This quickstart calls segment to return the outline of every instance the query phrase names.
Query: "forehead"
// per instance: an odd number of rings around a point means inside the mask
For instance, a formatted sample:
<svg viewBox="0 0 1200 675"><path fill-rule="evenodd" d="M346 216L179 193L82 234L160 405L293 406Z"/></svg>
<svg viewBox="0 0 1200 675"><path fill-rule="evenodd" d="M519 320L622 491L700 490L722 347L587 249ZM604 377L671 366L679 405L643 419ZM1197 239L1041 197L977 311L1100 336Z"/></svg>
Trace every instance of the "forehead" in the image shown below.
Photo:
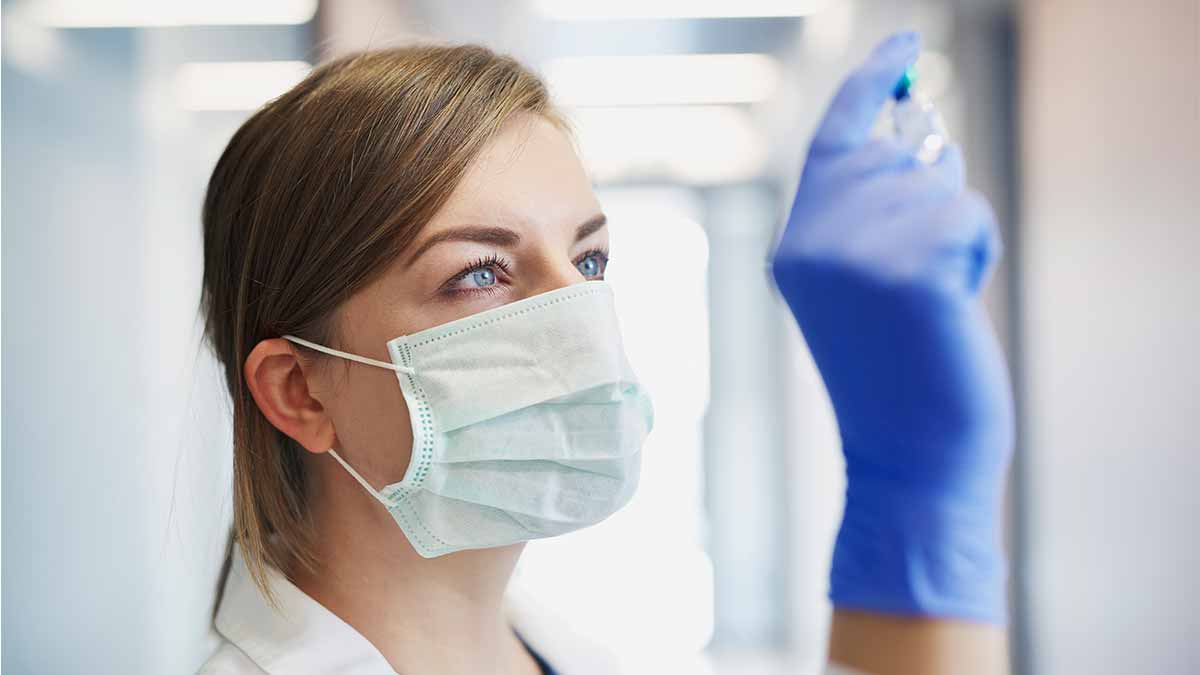
<svg viewBox="0 0 1200 675"><path fill-rule="evenodd" d="M548 227L572 227L600 210L587 174L567 135L552 123L538 114L522 113L509 120L472 162L447 202L425 229L429 234L465 223L502 225L512 227L530 224Z"/></svg>

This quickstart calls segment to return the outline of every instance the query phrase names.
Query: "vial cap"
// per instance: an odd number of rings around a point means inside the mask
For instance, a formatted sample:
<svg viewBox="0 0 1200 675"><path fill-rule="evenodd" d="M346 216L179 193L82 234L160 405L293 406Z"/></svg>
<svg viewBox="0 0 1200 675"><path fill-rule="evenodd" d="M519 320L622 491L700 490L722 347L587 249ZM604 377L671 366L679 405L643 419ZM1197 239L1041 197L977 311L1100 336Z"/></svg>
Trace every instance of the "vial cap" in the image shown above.
<svg viewBox="0 0 1200 675"><path fill-rule="evenodd" d="M911 65L905 71L897 83L892 93L893 98L898 101L906 98L910 95L910 91L917 79L917 73L915 65Z"/></svg>

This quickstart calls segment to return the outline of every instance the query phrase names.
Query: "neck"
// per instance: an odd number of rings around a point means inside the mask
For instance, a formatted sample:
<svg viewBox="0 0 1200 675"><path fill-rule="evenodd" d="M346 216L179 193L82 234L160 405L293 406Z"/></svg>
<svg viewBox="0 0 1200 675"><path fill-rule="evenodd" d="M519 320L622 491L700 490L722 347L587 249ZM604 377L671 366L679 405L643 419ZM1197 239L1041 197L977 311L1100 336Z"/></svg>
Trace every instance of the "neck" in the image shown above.
<svg viewBox="0 0 1200 675"><path fill-rule="evenodd" d="M509 626L503 610L504 592L524 545L462 551L428 559L417 555L391 516L356 485L357 496L339 494L340 499L325 499L310 493L318 570L293 569L289 574L294 584L366 637L398 673L535 672L532 660Z"/></svg>

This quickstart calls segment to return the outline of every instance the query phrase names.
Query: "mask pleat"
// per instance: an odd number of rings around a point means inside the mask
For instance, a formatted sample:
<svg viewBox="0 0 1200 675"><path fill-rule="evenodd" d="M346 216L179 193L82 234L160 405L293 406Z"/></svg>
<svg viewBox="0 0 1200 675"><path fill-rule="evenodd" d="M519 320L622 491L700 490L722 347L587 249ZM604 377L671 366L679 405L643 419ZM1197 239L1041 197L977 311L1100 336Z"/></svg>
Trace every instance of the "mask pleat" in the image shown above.
<svg viewBox="0 0 1200 675"><path fill-rule="evenodd" d="M569 532L604 520L630 500L640 478L642 444L653 425L653 408L625 356L610 287L602 281L571 285L388 342L393 361L406 367L398 377L410 409L414 432L414 458L404 480L383 491L396 498L390 513L421 555L428 557L463 549L497 546Z"/></svg>
<svg viewBox="0 0 1200 675"><path fill-rule="evenodd" d="M434 461L442 464L496 459L513 461L547 459L564 460L602 459L626 456L638 450L649 426L648 409L636 387L601 387L583 394L528 407L445 434L441 451ZM630 394L613 394L626 389Z"/></svg>
<svg viewBox="0 0 1200 675"><path fill-rule="evenodd" d="M605 463L597 462L591 469L563 472L559 463L548 461L524 461L520 473L505 473L493 462L475 462L457 465L453 472L440 475L425 485L423 491L439 497L475 505L496 508L534 520L568 524L587 524L595 521L595 514L613 509L615 500L623 500L636 483L640 473L640 458L636 454L623 460ZM429 498L418 494L416 500Z"/></svg>

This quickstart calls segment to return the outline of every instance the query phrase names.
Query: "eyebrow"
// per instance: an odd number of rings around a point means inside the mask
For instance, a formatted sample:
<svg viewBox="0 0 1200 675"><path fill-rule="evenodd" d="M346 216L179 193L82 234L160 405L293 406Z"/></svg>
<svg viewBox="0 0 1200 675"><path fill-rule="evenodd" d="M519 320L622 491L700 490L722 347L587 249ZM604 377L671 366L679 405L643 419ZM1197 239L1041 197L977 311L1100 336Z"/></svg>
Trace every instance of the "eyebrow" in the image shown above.
<svg viewBox="0 0 1200 675"><path fill-rule="evenodd" d="M520 244L521 236L515 231L504 227L469 225L443 231L431 236L418 247L410 257L409 265L415 263L417 259L435 245L450 241L464 241L490 244L501 247L512 248ZM599 213L589 218L577 227L574 241L579 242L607 225L606 214Z"/></svg>

